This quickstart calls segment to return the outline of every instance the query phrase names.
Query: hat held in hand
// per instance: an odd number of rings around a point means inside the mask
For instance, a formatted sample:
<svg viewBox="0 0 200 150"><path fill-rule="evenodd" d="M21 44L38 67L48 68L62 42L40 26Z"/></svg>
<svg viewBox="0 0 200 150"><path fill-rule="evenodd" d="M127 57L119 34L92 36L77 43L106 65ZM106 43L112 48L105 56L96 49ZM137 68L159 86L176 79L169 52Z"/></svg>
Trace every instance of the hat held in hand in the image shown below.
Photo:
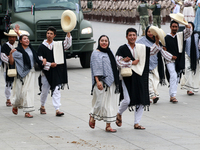
<svg viewBox="0 0 200 150"><path fill-rule="evenodd" d="M150 31L154 36L158 36L159 40L160 40L163 46L165 46L165 39L164 39L166 35L164 31L161 29L155 26L150 26L149 31L150 29Z"/></svg>
<svg viewBox="0 0 200 150"><path fill-rule="evenodd" d="M184 16L182 13L178 13L176 14L170 14L168 15L172 18L171 19L179 23L184 25L188 25L188 23L189 22L185 21Z"/></svg>

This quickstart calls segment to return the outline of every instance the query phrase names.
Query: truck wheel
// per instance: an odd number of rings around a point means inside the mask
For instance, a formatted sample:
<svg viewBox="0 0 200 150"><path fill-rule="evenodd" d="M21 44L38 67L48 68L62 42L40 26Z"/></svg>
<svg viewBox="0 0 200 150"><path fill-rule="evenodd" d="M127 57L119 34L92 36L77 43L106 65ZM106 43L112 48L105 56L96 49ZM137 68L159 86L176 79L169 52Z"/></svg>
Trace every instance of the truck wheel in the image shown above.
<svg viewBox="0 0 200 150"><path fill-rule="evenodd" d="M93 52L84 52L86 53L82 53L80 56L80 62L82 67L85 68L90 68L90 61L91 53Z"/></svg>

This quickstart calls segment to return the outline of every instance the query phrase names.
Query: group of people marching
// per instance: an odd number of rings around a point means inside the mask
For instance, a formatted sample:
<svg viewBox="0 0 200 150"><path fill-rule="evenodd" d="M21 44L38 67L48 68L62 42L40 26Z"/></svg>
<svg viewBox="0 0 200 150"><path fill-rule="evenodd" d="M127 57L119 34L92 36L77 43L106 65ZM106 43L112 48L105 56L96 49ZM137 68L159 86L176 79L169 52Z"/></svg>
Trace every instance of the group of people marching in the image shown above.
<svg viewBox="0 0 200 150"><path fill-rule="evenodd" d="M160 29L153 26L147 27L145 31L145 36L140 39L137 39L137 30L133 28L128 28L126 31L126 35L127 43L119 47L115 55L109 47L110 43L109 38L105 35L100 36L97 49L93 51L91 58L92 86L92 92L93 96L92 103L92 109L90 113L89 125L93 130L95 127L96 120L102 120L106 122L106 127L104 131L114 133L117 129L112 129L111 122L115 122L118 127L122 127L122 114L128 107L130 111L135 111L134 129L144 130L146 128L139 124L144 110L149 110L150 103L157 103L159 99L158 84L165 85L165 76L169 83L169 102L176 104L179 101L176 99L178 83L181 83L181 88L187 90L187 95L192 95L199 90L199 78L200 42L199 35L194 30L194 23L185 21L184 18L181 19L177 16L171 21L170 26L171 32L164 37ZM186 28L182 31L178 32L179 27L179 23L184 24Z"/></svg>
<svg viewBox="0 0 200 150"><path fill-rule="evenodd" d="M34 66L36 62L42 71L39 77L39 84L41 92L40 95L41 106L39 110L40 110L40 114L46 114L45 105L49 91L50 89L52 98L53 105L56 111L56 116L61 116L65 114L59 110L61 104L60 101L61 97L60 90L64 89L64 85L68 83L67 74L66 57L65 59L64 51L70 48L72 44L72 38L70 33L67 33L64 41L55 41L53 40L56 35L56 29L53 27L49 27L46 32L46 39L41 44L38 48L37 53L33 48L29 40L29 32L19 29L19 25L16 25L14 29L10 29L8 33L4 32L5 35L8 36L8 41L1 48L1 55L2 65L4 69L4 75L6 83L5 88L6 106L11 107L13 114L17 115L20 108L25 112L25 118L33 118L33 116L29 113L35 110L34 103L34 99L35 91L34 93L35 85L35 70ZM17 73L14 77L10 77L8 73L9 69L16 69ZM59 63L55 62L59 59Z"/></svg>

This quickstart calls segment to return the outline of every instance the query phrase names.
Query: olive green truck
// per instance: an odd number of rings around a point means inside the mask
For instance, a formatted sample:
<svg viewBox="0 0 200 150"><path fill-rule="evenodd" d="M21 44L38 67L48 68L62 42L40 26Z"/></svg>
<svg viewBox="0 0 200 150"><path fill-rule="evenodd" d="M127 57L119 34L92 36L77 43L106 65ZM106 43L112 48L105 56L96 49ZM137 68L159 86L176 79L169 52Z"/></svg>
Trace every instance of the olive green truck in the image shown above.
<svg viewBox="0 0 200 150"><path fill-rule="evenodd" d="M53 26L57 29L57 33L55 39L56 40L64 40L66 33L62 30L60 21L62 13L66 10L70 10L74 12L76 16L77 20L76 27L71 31L72 39L72 47L65 53L67 58L79 57L82 68L90 68L90 57L93 50L93 46L95 42L92 38L93 36L93 31L92 26L90 22L84 19L83 12L81 6L80 0L0 0L0 34L1 44L7 40L7 37L2 33L9 29L10 25L12 29L15 24L19 24L21 29L28 31L30 34L29 40L36 51L38 47L46 37L46 30L49 26ZM90 1L88 1L88 4L91 4ZM93 5L87 5L91 7Z"/></svg>

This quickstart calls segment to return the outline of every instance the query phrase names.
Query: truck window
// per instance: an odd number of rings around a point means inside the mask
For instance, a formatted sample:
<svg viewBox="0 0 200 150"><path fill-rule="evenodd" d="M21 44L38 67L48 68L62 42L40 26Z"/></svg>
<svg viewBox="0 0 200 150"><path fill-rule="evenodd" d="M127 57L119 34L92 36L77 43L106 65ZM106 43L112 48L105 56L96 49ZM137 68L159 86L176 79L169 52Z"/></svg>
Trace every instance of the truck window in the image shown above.
<svg viewBox="0 0 200 150"><path fill-rule="evenodd" d="M68 9L71 10L76 10L78 4L80 9L81 8L79 0L15 0L15 12L20 12L31 11L31 5L34 5L35 3L35 9L36 11L45 10L64 10Z"/></svg>

